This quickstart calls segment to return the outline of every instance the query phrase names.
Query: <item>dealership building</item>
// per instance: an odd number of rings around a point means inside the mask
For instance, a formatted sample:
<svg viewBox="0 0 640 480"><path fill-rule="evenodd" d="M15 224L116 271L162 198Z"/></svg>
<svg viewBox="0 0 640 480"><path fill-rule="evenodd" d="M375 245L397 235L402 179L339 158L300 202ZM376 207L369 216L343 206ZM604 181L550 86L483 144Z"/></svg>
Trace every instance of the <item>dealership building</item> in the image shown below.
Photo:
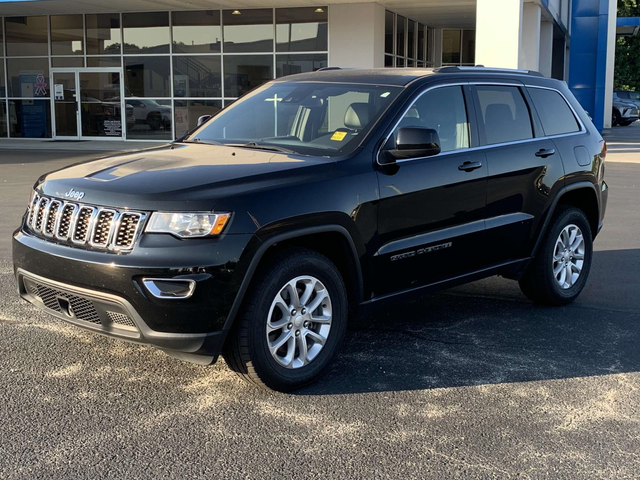
<svg viewBox="0 0 640 480"><path fill-rule="evenodd" d="M610 127L616 20L616 0L389 0L376 2L330 1L316 4L306 0L244 0L240 1L172 0L157 2L146 0L56 0L0 1L0 142L16 139L165 141L179 138L195 126L198 116L214 113L253 88L272 79L329 66L348 68L425 68L479 65L536 71L567 82L598 128Z"/></svg>

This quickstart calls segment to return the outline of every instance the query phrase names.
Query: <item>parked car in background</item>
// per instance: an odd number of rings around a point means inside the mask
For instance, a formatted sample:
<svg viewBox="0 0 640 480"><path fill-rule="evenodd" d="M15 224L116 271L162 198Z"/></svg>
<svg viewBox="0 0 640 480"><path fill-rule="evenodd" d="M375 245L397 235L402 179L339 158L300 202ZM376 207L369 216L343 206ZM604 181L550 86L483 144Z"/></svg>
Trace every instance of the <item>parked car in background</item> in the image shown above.
<svg viewBox="0 0 640 480"><path fill-rule="evenodd" d="M614 91L613 97L614 101L620 101L626 103L631 103L635 105L640 108L640 92L632 91L624 91L618 90L620 91Z"/></svg>
<svg viewBox="0 0 640 480"><path fill-rule="evenodd" d="M634 94L638 97L638 92L623 92L614 92L612 112L612 126L629 126L639 118L639 109L640 100L633 101L628 98L624 100L621 95L627 94L627 96Z"/></svg>

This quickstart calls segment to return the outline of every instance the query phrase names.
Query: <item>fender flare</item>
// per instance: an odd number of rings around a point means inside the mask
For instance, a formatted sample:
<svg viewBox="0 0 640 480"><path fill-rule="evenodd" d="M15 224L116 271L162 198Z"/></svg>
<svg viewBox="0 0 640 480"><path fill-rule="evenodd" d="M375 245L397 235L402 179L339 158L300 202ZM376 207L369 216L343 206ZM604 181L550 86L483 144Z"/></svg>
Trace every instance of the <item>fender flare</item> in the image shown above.
<svg viewBox="0 0 640 480"><path fill-rule="evenodd" d="M288 240L309 235L329 232L341 234L347 241L350 248L352 257L356 267L356 276L358 288L358 295L357 302L359 305L362 301L363 289L363 279L362 268L355 244L351 236L346 228L340 225L334 224L317 226L298 229L272 236L265 240L259 247L251 260L226 320L223 329L226 333L230 330L237 315L257 269L267 250L277 243Z"/></svg>
<svg viewBox="0 0 640 480"><path fill-rule="evenodd" d="M588 188L592 189L596 197L596 201L598 205L598 216L599 218L601 207L596 185L588 181L580 181L563 187L559 190L552 202L548 210L548 212L541 228L532 253L532 257L536 255L553 217L554 213L561 198L568 192L580 189ZM592 232L593 235L598 232Z"/></svg>

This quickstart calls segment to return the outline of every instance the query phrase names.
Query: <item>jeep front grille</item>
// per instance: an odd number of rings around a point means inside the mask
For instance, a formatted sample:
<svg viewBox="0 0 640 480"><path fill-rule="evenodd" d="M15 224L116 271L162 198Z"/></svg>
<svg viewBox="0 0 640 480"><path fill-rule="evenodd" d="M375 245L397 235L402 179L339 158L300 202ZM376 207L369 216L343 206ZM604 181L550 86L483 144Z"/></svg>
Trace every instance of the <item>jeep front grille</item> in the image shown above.
<svg viewBox="0 0 640 480"><path fill-rule="evenodd" d="M86 248L93 248L107 251L124 252L132 250L146 220L146 213L114 209L62 201L42 196L36 194L30 206L26 219L26 228L36 235L48 239L54 239L58 242Z"/></svg>

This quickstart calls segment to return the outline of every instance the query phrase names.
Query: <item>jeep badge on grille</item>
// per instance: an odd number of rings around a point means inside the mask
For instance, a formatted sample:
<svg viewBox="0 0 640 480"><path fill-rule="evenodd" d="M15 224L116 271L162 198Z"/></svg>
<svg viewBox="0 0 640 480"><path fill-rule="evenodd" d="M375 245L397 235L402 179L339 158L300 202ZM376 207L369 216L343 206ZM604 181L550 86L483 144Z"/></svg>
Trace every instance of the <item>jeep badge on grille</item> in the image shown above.
<svg viewBox="0 0 640 480"><path fill-rule="evenodd" d="M77 200L81 200L85 195L85 193L80 191L76 191L72 188L69 192L65 193L65 197Z"/></svg>

